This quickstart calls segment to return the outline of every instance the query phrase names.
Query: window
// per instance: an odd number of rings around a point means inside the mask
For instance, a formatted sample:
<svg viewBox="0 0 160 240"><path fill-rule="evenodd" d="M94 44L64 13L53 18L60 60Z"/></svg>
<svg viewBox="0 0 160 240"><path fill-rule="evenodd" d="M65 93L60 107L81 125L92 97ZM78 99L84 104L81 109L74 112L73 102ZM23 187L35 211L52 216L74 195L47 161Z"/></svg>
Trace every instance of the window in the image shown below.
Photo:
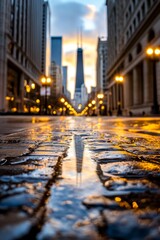
<svg viewBox="0 0 160 240"><path fill-rule="evenodd" d="M143 19L145 15L145 5L144 2L141 8L142 14Z"/></svg>
<svg viewBox="0 0 160 240"><path fill-rule="evenodd" d="M151 0L147 0L147 3L148 11L151 5Z"/></svg>
<svg viewBox="0 0 160 240"><path fill-rule="evenodd" d="M155 35L155 33L153 29L150 29L149 33L148 34L148 42L149 42L153 41L151 40L154 39Z"/></svg>
<svg viewBox="0 0 160 240"><path fill-rule="evenodd" d="M139 54L142 50L142 46L139 42L137 45L136 53Z"/></svg>
<svg viewBox="0 0 160 240"><path fill-rule="evenodd" d="M129 36L129 32L127 30L126 36L126 40L128 40Z"/></svg>
<svg viewBox="0 0 160 240"><path fill-rule="evenodd" d="M129 54L128 58L128 62L131 62L133 58L132 59L132 54Z"/></svg>
<svg viewBox="0 0 160 240"><path fill-rule="evenodd" d="M128 19L128 11L126 14L126 22Z"/></svg>
<svg viewBox="0 0 160 240"><path fill-rule="evenodd" d="M132 3L135 8L135 0L132 0Z"/></svg>
<svg viewBox="0 0 160 240"><path fill-rule="evenodd" d="M132 35L132 27L131 25L129 29L130 31L130 35Z"/></svg>
<svg viewBox="0 0 160 240"><path fill-rule="evenodd" d="M140 22L140 12L138 12L137 17L137 21L139 25Z"/></svg>
<svg viewBox="0 0 160 240"><path fill-rule="evenodd" d="M136 19L134 19L133 21L134 31L136 28Z"/></svg>

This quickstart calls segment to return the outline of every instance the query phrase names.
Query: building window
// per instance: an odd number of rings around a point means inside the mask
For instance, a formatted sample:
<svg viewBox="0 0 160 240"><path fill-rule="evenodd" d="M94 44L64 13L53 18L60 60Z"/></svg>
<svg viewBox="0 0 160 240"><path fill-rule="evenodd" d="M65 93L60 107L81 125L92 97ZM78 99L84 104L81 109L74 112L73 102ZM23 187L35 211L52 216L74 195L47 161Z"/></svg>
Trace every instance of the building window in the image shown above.
<svg viewBox="0 0 160 240"><path fill-rule="evenodd" d="M141 8L142 14L143 19L145 15L145 5L144 2Z"/></svg>
<svg viewBox="0 0 160 240"><path fill-rule="evenodd" d="M155 37L155 33L153 29L150 29L149 33L148 34L148 43L152 41Z"/></svg>
<svg viewBox="0 0 160 240"><path fill-rule="evenodd" d="M129 32L127 30L126 37L127 41L129 37Z"/></svg>
<svg viewBox="0 0 160 240"><path fill-rule="evenodd" d="M132 26L130 26L129 30L130 28L130 37L132 34Z"/></svg>
<svg viewBox="0 0 160 240"><path fill-rule="evenodd" d="M126 22L128 19L128 11L126 14Z"/></svg>
<svg viewBox="0 0 160 240"><path fill-rule="evenodd" d="M137 45L136 53L139 54L142 50L142 46L139 42Z"/></svg>
<svg viewBox="0 0 160 240"><path fill-rule="evenodd" d="M19 55L19 50L16 50L16 58L18 61Z"/></svg>
<svg viewBox="0 0 160 240"><path fill-rule="evenodd" d="M136 18L135 20L134 18L133 23L134 31L136 28Z"/></svg>
<svg viewBox="0 0 160 240"><path fill-rule="evenodd" d="M139 25L141 19L140 18L140 12L138 12L137 17L137 21Z"/></svg>
<svg viewBox="0 0 160 240"><path fill-rule="evenodd" d="M151 6L151 0L147 0L147 3L148 11Z"/></svg>
<svg viewBox="0 0 160 240"><path fill-rule="evenodd" d="M131 62L133 58L132 59L132 54L129 54L128 58L128 62Z"/></svg>

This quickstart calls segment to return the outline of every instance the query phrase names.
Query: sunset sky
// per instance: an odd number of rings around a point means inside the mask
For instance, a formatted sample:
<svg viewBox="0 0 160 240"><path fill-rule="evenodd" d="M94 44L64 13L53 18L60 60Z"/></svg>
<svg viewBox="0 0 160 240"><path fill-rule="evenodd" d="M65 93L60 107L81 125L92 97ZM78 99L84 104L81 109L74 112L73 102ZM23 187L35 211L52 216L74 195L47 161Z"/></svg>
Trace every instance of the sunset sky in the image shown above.
<svg viewBox="0 0 160 240"><path fill-rule="evenodd" d="M73 1L65 0L49 0L50 4L51 12L51 36L63 36L63 65L68 66L68 89L73 95L75 84L76 62L77 39L77 35L78 29L82 28L83 36L84 64L85 82L86 86L89 92L91 86L95 86L95 80L96 74L95 70L96 64L96 56L97 40L98 36L102 37L106 37L106 11L105 0L71 0Z"/></svg>

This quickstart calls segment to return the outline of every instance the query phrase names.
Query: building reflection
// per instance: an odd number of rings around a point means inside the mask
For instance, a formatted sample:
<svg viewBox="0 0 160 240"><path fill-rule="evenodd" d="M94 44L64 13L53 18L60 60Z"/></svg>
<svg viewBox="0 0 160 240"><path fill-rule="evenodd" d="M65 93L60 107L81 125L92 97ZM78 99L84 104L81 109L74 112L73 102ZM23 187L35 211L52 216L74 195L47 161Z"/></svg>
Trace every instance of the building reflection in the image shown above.
<svg viewBox="0 0 160 240"><path fill-rule="evenodd" d="M79 135L75 135L74 138L75 149L76 163L76 182L77 186L80 186L82 181L82 173L83 161L84 145L80 136Z"/></svg>

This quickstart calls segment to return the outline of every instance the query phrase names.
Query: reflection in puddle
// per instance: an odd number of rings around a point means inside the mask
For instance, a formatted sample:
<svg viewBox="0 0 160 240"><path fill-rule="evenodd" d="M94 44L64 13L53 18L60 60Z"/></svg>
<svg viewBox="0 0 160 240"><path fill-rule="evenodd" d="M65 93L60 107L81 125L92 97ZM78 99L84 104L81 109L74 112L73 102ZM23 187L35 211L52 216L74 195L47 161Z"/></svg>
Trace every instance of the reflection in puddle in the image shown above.
<svg viewBox="0 0 160 240"><path fill-rule="evenodd" d="M76 176L76 180L77 186L81 186L81 181L82 176L81 176L82 174L83 160L84 146L82 142L81 137L79 135L75 135L74 138L75 146L76 162L76 172L77 172Z"/></svg>
<svg viewBox="0 0 160 240"><path fill-rule="evenodd" d="M99 239L95 228L90 220L90 217L96 214L92 208L89 212L83 204L84 199L89 195L103 195L105 190L99 180L96 173L96 166L95 162L91 160L88 149L85 148L80 135L75 135L72 140L70 147L68 151L68 156L64 160L62 164L62 176L56 186L53 186L51 196L47 208L47 221L37 239L42 239L51 237L51 235L53 239L60 239L65 236L67 240L72 236L73 238L78 235L82 239L86 238L89 239Z"/></svg>

